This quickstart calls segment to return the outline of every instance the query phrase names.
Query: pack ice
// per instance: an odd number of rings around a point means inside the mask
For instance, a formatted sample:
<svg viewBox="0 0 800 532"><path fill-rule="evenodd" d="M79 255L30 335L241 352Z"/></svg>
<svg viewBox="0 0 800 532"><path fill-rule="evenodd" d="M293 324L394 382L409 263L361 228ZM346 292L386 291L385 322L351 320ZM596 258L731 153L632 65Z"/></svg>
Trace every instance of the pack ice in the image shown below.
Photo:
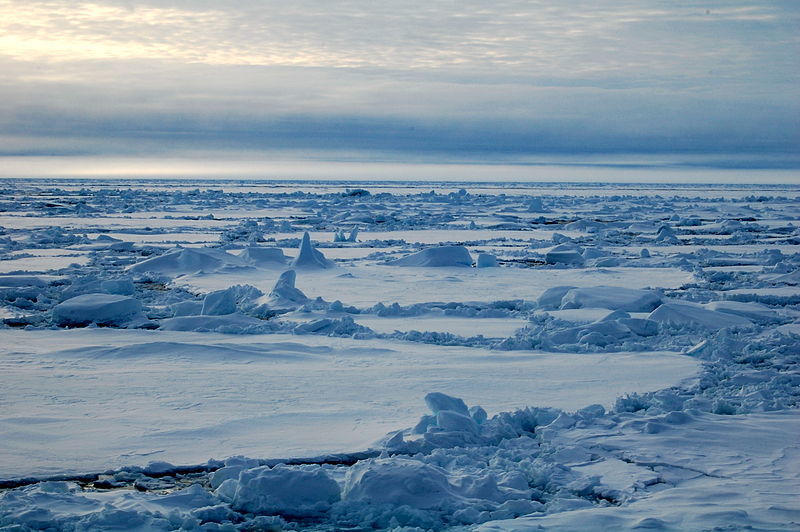
<svg viewBox="0 0 800 532"><path fill-rule="evenodd" d="M797 530L800 526L800 369L798 186L785 185L636 185L333 183L204 182L197 184L100 180L81 183L39 180L5 183L0 221L0 530L475 530L490 532L537 530Z"/></svg>

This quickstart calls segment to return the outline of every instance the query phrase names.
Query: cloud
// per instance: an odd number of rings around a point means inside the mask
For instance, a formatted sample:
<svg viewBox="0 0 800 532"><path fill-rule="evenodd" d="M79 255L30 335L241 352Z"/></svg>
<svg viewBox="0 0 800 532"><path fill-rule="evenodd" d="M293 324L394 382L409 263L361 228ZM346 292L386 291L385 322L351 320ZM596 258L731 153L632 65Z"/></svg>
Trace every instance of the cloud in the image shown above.
<svg viewBox="0 0 800 532"><path fill-rule="evenodd" d="M242 151L351 152L459 159L524 158L537 154L636 153L723 153L794 154L800 147L800 61L797 56L799 11L792 2L709 1L702 6L635 1L573 2L516 1L443 3L343 1L256 2L162 1L28 2L0 0L0 128L4 155L164 153L200 149Z"/></svg>

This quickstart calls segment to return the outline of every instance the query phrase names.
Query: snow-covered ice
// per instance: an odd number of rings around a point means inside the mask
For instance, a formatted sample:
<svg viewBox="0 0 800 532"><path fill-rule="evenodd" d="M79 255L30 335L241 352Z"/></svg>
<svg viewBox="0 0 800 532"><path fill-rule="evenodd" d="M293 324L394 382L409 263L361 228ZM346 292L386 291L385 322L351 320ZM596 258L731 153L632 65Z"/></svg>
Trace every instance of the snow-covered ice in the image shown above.
<svg viewBox="0 0 800 532"><path fill-rule="evenodd" d="M87 181L79 186L43 180L4 183L0 242L0 530L110 530L449 529L500 532L523 530L797 530L800 525L800 418L799 188L788 185L687 186L516 184L270 184L243 181L206 183Z"/></svg>

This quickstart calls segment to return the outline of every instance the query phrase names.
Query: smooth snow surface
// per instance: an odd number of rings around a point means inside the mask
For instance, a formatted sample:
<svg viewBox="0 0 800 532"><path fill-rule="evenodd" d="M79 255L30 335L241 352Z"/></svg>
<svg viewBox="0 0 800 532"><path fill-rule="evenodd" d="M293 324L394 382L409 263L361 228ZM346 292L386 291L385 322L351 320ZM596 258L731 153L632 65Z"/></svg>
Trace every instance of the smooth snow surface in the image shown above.
<svg viewBox="0 0 800 532"><path fill-rule="evenodd" d="M361 449L390 430L414 424L423 406L422 398L431 388L460 396L492 413L526 405L541 405L575 410L588 402L610 405L618 395L670 386L695 374L697 362L687 357L667 353L596 355L569 355L534 352L494 353L490 351L389 341L282 335L227 336L216 334L84 329L71 331L0 331L4 381L0 427L5 439L0 454L0 478L94 471L127 465L144 465L155 459L178 463L199 463L236 454L265 458L304 456ZM58 457L50 451L55 444L60 450Z"/></svg>

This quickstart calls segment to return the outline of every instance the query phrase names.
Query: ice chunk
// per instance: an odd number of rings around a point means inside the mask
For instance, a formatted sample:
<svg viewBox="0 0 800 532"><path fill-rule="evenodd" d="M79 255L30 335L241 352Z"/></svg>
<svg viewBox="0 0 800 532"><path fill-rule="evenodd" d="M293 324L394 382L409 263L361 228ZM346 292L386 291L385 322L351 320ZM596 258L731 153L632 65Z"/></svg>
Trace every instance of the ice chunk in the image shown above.
<svg viewBox="0 0 800 532"><path fill-rule="evenodd" d="M672 228L667 225L662 225L659 229L656 236L655 241L667 244L678 245L683 243L676 235L672 229Z"/></svg>
<svg viewBox="0 0 800 532"><path fill-rule="evenodd" d="M574 288L573 286L557 286L548 289L538 298L537 303L539 308L544 309L550 309L552 310L560 308L564 295Z"/></svg>
<svg viewBox="0 0 800 532"><path fill-rule="evenodd" d="M231 504L234 509L253 513L276 514L298 517L313 517L327 511L331 505L340 499L340 490L338 484L320 466L308 466L301 468L278 465L271 469L266 466L245 470L240 473L236 485Z"/></svg>
<svg viewBox="0 0 800 532"><path fill-rule="evenodd" d="M244 305L248 302L252 302L257 298L264 295L261 291L250 285L235 285L224 290L220 290L209 293L204 298L201 310L201 315L225 315L235 313L240 305Z"/></svg>
<svg viewBox="0 0 800 532"><path fill-rule="evenodd" d="M277 306L296 306L301 305L307 302L308 298L302 291L295 287L296 277L296 272L290 269L281 274L269 295L269 304Z"/></svg>
<svg viewBox="0 0 800 532"><path fill-rule="evenodd" d="M487 253L480 253L478 256L476 266L479 268L495 267L498 266L497 260L495 256Z"/></svg>
<svg viewBox="0 0 800 532"><path fill-rule="evenodd" d="M471 267L472 263L472 258L468 250L462 246L441 246L429 248L405 257L392 261L390 264L398 266L417 267Z"/></svg>
<svg viewBox="0 0 800 532"><path fill-rule="evenodd" d="M173 304L171 308L173 312L173 317L188 316L200 315L202 313L203 301L196 301L188 300Z"/></svg>
<svg viewBox="0 0 800 532"><path fill-rule="evenodd" d="M309 233L305 232L302 238L298 251L298 255L292 262L292 267L298 269L326 269L334 266L333 262L325 258L323 254L312 246Z"/></svg>
<svg viewBox="0 0 800 532"><path fill-rule="evenodd" d="M439 467L411 459L394 458L361 461L350 468L346 477L342 500L349 502L357 502L375 505L387 504L395 506L407 506L420 509L431 509L451 505L453 500L460 498L453 486L449 483L446 471Z"/></svg>
<svg viewBox="0 0 800 532"><path fill-rule="evenodd" d="M467 406L462 399L454 397L438 392L427 393L425 397L425 401L430 410L435 414L437 414L442 411L451 411L461 414L465 416L469 416L469 412Z"/></svg>
<svg viewBox="0 0 800 532"><path fill-rule="evenodd" d="M249 246L238 256L248 263L259 267L279 265L285 265L287 260L281 248L274 248L254 246Z"/></svg>
<svg viewBox="0 0 800 532"><path fill-rule="evenodd" d="M544 208L542 200L540 197L533 197L528 204L528 212L545 212L546 209Z"/></svg>
<svg viewBox="0 0 800 532"><path fill-rule="evenodd" d="M545 262L549 264L583 265L584 261L584 257L582 256L583 248L575 244L569 243L563 243L554 247L545 254Z"/></svg>
<svg viewBox="0 0 800 532"><path fill-rule="evenodd" d="M661 297L659 293L652 290L635 289L607 286L600 286L587 288L574 288L565 293L561 302L561 309L588 308L605 308L630 312L649 312L656 308L661 302Z"/></svg>
<svg viewBox="0 0 800 532"><path fill-rule="evenodd" d="M437 413L436 418L436 426L444 431L459 432L468 432L473 434L477 434L479 430L476 421L467 415L460 414L460 413L448 410L442 410Z"/></svg>
<svg viewBox="0 0 800 532"><path fill-rule="evenodd" d="M674 327L702 328L712 330L717 330L729 327L739 327L752 325L751 321L744 317L706 309L699 305L687 302L669 302L661 305L647 316L650 320Z"/></svg>
<svg viewBox="0 0 800 532"><path fill-rule="evenodd" d="M73 297L53 307L53 322L59 326L85 326L93 323L98 325L109 326L121 326L136 318L141 316L142 305L139 301L131 297L101 293L92 293Z"/></svg>
<svg viewBox="0 0 800 532"><path fill-rule="evenodd" d="M206 295L203 301L201 312L202 315L224 315L236 312L236 299L234 291L230 289L214 291Z"/></svg>

